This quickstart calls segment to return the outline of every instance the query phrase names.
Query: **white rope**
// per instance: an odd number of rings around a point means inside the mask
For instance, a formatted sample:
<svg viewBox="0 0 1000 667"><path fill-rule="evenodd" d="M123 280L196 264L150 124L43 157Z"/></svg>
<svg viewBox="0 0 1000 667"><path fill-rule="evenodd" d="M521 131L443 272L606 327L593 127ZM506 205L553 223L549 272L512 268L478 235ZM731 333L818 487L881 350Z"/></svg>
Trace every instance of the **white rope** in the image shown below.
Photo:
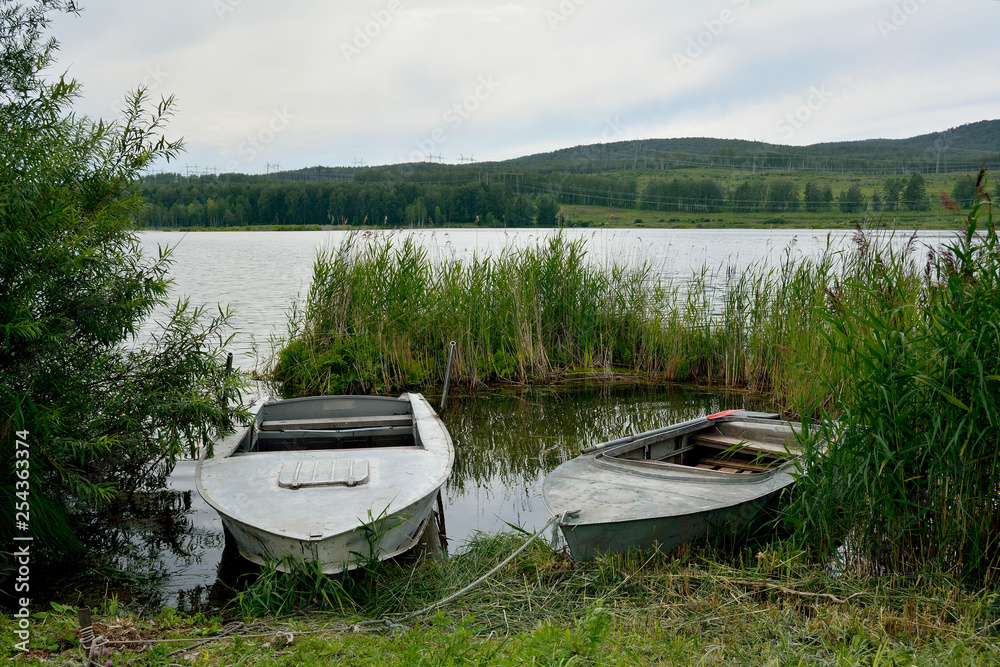
<svg viewBox="0 0 1000 667"><path fill-rule="evenodd" d="M527 539L525 543L508 557L482 576L464 588L425 608L394 620L386 617L379 621L367 621L357 625L360 626L372 624L383 624L392 629L403 629L407 628L402 623L430 612L455 600L477 587L509 563L526 549L533 541L539 537L555 523L563 519L563 513L553 517L540 529Z"/></svg>
<svg viewBox="0 0 1000 667"><path fill-rule="evenodd" d="M301 631L281 633L289 644L295 635L312 634L321 632L360 631L369 626L384 626L392 630L408 628L401 623L426 614L459 598L480 585L517 557L535 540L556 523L563 519L564 513L551 518L546 524L527 539L516 551L479 578L462 589L425 608L405 615L395 620L388 617L378 620L363 621L357 624L331 630ZM237 622L227 625L219 635L198 640L190 639L107 640L103 637L93 638L93 629L88 627L81 630L82 647L87 648L87 640L92 638L93 642L85 652L86 664L98 664L90 661L100 657L100 650L110 645L143 644L195 641L195 644L174 651L167 655L172 655L189 650L210 642L231 637L234 632L245 625ZM246 637L270 636L269 635L247 635Z"/></svg>

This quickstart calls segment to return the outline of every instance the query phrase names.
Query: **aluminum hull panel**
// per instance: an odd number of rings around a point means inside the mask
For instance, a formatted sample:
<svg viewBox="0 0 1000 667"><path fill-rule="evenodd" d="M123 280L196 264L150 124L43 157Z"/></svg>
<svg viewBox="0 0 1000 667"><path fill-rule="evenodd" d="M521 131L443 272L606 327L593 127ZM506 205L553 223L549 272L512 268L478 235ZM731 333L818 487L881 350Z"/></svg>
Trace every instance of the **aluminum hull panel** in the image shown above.
<svg viewBox="0 0 1000 667"><path fill-rule="evenodd" d="M357 568L360 554L366 557L369 553L368 534L362 526L363 520L359 518L358 527L353 530L319 540L303 540L261 531L230 516L220 515L224 525L235 540L238 551L245 559L260 565L268 561L274 562L279 570L284 571L281 560L285 556L319 562L324 573L333 574ZM435 498L433 494L387 519L386 525L401 524L382 537L378 544L380 561L406 553L415 546L429 521Z"/></svg>
<svg viewBox="0 0 1000 667"><path fill-rule="evenodd" d="M788 442L794 437L794 425L784 422L735 416L704 418L613 441L560 465L544 479L542 494L546 507L554 516L564 514L559 524L574 560L587 560L601 553L619 553L632 549L656 546L665 549L702 537L711 530L733 531L745 527L761 516L795 480L797 453L775 443ZM747 447L755 437L771 464L769 469L750 460L738 474L677 463L699 437L742 441Z"/></svg>
<svg viewBox="0 0 1000 667"><path fill-rule="evenodd" d="M714 531L733 532L747 526L763 515L776 499L777 492L734 506L710 511L616 522L583 524L563 523L561 527L572 557L577 561L585 561L607 553L623 553L631 549L644 549L655 547L664 550L693 541Z"/></svg>
<svg viewBox="0 0 1000 667"><path fill-rule="evenodd" d="M398 399L378 397L314 397L264 404L253 425L218 442L213 457L200 460L195 474L198 492L218 511L243 556L254 562L277 561L286 556L317 561L328 575L352 568L359 557L351 552L369 555L368 533L381 534L377 547L380 559L396 556L414 547L428 519L437 493L449 475L454 461L453 443L442 421L420 394L405 394ZM412 415L411 445L319 448L326 432L313 429L276 432L272 424L319 418L335 421L361 417L363 421L382 416L391 421L401 414ZM358 480L333 480L328 484L288 484L291 470L349 470L351 460L367 474ZM290 451L258 451L264 437L276 436L303 448ZM381 429L363 428L340 432L336 435L393 432L394 427Z"/></svg>

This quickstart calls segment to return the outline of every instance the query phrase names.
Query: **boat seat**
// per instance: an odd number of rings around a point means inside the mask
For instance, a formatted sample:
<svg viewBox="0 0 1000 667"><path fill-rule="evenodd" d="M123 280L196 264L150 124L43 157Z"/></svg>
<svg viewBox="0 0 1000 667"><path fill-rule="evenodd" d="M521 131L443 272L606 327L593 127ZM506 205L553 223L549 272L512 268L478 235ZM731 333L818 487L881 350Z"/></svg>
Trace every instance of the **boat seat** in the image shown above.
<svg viewBox="0 0 1000 667"><path fill-rule="evenodd" d="M263 421L260 426L260 431L311 430L337 430L387 426L410 426L413 422L412 415L375 415L372 416L332 417L313 419L300 419Z"/></svg>
<svg viewBox="0 0 1000 667"><path fill-rule="evenodd" d="M795 450L789 451L783 446L774 444L748 440L727 434L711 433L698 433L691 436L691 443L722 450L726 450L783 457L789 456Z"/></svg>
<svg viewBox="0 0 1000 667"><path fill-rule="evenodd" d="M741 473L748 472L753 473L766 472L774 466L763 465L749 461L732 459L723 459L711 457L705 457L700 459L696 467L711 467L729 472L737 472Z"/></svg>
<svg viewBox="0 0 1000 667"><path fill-rule="evenodd" d="M754 471L726 466L721 466L716 464L698 463L694 467L708 470L725 472L735 474L753 474Z"/></svg>

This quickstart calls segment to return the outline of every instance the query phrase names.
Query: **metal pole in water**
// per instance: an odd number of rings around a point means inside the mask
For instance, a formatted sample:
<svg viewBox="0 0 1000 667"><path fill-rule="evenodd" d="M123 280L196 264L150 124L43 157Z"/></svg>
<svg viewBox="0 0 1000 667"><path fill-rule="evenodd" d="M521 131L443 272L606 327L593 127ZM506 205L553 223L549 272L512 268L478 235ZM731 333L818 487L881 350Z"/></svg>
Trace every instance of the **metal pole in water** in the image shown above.
<svg viewBox="0 0 1000 667"><path fill-rule="evenodd" d="M226 365L225 370L225 376L228 380L228 376L231 374L233 366L233 353L228 353ZM224 385L223 397L222 401L224 405L228 405L228 387Z"/></svg>
<svg viewBox="0 0 1000 667"><path fill-rule="evenodd" d="M231 430L232 424L228 416L228 406L229 402L228 395L228 380L233 368L233 353L229 352L227 358L224 379L224 386L222 398L222 403L223 409L226 413L226 428Z"/></svg>
<svg viewBox="0 0 1000 667"><path fill-rule="evenodd" d="M443 414L445 410L446 406L450 383L450 379L452 366L456 343L455 341L451 341L449 345L449 352L445 375L444 384L441 402L439 410L439 414Z"/></svg>

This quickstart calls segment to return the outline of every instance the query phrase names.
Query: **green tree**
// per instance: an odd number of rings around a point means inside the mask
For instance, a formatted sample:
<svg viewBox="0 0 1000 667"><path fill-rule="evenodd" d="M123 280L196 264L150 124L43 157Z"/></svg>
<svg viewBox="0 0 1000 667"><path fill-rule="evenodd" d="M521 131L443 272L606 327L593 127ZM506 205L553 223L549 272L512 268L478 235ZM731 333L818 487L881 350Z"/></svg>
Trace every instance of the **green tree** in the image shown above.
<svg viewBox="0 0 1000 667"><path fill-rule="evenodd" d="M735 188L729 200L733 211L738 212L752 212L762 210L764 206L767 196L767 185L763 180L756 178L752 178L745 181Z"/></svg>
<svg viewBox="0 0 1000 667"><path fill-rule="evenodd" d="M895 178L891 177L885 180L884 192L885 210L894 211L898 209L899 203L907 182L906 178Z"/></svg>
<svg viewBox="0 0 1000 667"><path fill-rule="evenodd" d="M927 197L926 187L924 178L919 173L914 173L910 178L902 194L902 199L907 210L914 211L923 211L929 208Z"/></svg>
<svg viewBox="0 0 1000 667"><path fill-rule="evenodd" d="M137 345L140 326L156 308L167 306L169 251L161 248L156 258L143 255L135 222L145 209L136 192L140 173L156 159L174 157L182 146L161 136L172 100L162 100L150 113L143 89L129 95L122 119L108 123L76 116L71 108L80 86L62 77L50 82L42 73L52 69L57 42L41 40L54 12L76 12L72 1L38 0L26 4L0 4L0 317L0 465L8 481L19 470L21 485L0 485L4 540L9 545L15 501L30 500L31 532L38 550L55 557L81 548L80 522L119 493L161 480L180 455L217 434L246 412L230 410L223 396L237 397L244 375L227 373L219 357L218 342L225 342L226 313L207 320L203 311L179 302L165 327L154 332L148 346ZM30 457L15 456L15 438L27 442Z"/></svg>
<svg viewBox="0 0 1000 667"><path fill-rule="evenodd" d="M838 199L841 212L846 213L856 213L864 210L865 202L860 187L857 183L853 183L846 191L841 191Z"/></svg>
<svg viewBox="0 0 1000 667"><path fill-rule="evenodd" d="M881 194L877 189L873 191L871 199L871 207L873 211L880 212L884 210L884 203Z"/></svg>
<svg viewBox="0 0 1000 667"><path fill-rule="evenodd" d="M804 191L804 206L806 211L813 212L830 211L833 199L832 187L828 184L819 184L814 181L810 181L806 183Z"/></svg>
<svg viewBox="0 0 1000 667"><path fill-rule="evenodd" d="M970 208L972 205L977 195L976 182L976 177L969 175L961 175L957 180L953 191L952 192L952 197L957 204L964 208Z"/></svg>
<svg viewBox="0 0 1000 667"><path fill-rule="evenodd" d="M798 187L791 179L774 179L768 182L766 209L773 212L793 211L797 210L800 204Z"/></svg>
<svg viewBox="0 0 1000 667"><path fill-rule="evenodd" d="M542 195L536 199L536 224L540 227L552 227L556 226L556 218L559 208L554 199L548 195Z"/></svg>

